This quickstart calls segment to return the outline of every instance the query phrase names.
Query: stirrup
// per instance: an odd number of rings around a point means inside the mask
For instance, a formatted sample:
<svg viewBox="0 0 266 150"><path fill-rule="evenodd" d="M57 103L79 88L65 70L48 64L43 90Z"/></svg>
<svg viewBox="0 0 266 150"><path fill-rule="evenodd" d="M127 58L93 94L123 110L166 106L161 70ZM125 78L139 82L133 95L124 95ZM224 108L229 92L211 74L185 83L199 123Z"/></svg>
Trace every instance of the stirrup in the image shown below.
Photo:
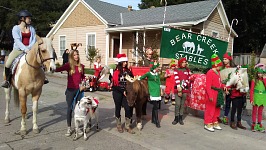
<svg viewBox="0 0 266 150"><path fill-rule="evenodd" d="M4 88L9 88L10 86L10 82L5 80L2 84L1 86Z"/></svg>

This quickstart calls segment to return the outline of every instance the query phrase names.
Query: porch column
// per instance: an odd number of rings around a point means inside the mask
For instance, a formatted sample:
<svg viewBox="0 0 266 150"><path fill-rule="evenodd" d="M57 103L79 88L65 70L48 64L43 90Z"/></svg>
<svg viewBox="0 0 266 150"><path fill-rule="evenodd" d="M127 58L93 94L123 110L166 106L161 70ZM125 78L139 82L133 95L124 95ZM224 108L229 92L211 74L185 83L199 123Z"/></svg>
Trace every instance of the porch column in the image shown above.
<svg viewBox="0 0 266 150"><path fill-rule="evenodd" d="M146 42L145 44L146 38L146 31L144 29L143 36L143 50L145 53ZM144 65L144 60L143 63L142 65ZM145 54L144 53L144 55L145 55Z"/></svg>
<svg viewBox="0 0 266 150"><path fill-rule="evenodd" d="M135 54L137 55L135 56L136 58L135 57L136 67L138 63L138 30L136 33L136 46L137 44L136 49L136 53Z"/></svg>
<svg viewBox="0 0 266 150"><path fill-rule="evenodd" d="M119 53L122 53L122 32L120 32L120 40Z"/></svg>
<svg viewBox="0 0 266 150"><path fill-rule="evenodd" d="M105 65L108 65L109 51L110 40L110 36L109 33L106 33L106 51L105 56L106 54L105 61Z"/></svg>

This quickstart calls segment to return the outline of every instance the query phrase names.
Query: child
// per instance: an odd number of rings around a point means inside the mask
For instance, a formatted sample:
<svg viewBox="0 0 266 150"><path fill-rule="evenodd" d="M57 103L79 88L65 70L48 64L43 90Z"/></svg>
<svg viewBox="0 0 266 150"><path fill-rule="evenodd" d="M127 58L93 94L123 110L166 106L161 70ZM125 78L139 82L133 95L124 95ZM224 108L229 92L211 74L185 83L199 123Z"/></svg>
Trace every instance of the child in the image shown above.
<svg viewBox="0 0 266 150"><path fill-rule="evenodd" d="M153 104L152 115L152 123L154 123L158 129L159 127L160 129L160 125L158 113L159 106L161 99L161 91L160 86L161 82L160 81L160 77L158 73L158 69L159 63L155 64L157 65L152 65L151 69L150 67L150 72L147 73L140 77L140 80L147 78L148 80L148 85L150 97L151 103Z"/></svg>
<svg viewBox="0 0 266 150"><path fill-rule="evenodd" d="M263 127L261 123L262 119L262 115L264 107L266 104L266 99L265 101L266 93L266 87L265 89L266 83L266 78L263 78L263 74L264 72L261 68L257 67L257 73L256 78L252 80L251 84L250 95L250 102L253 106L252 113L252 123L251 129L254 133L256 130L260 132L265 132L265 128ZM258 115L258 121L256 125L256 122L256 115Z"/></svg>
<svg viewBox="0 0 266 150"><path fill-rule="evenodd" d="M206 104L206 109L204 115L204 125L205 123L204 129L205 129L211 132L214 132L214 129L218 130L222 130L222 129L219 124L217 119L220 115L220 108L222 104L223 106L224 100L223 93L222 89L226 86L221 83L220 72L220 67L222 67L222 62L216 54L213 54L211 58L212 67L213 68L209 70L206 75L206 89L207 95L206 99L207 99L205 106Z"/></svg>
<svg viewBox="0 0 266 150"><path fill-rule="evenodd" d="M102 70L101 61L101 57L100 56L96 56L96 60L94 64L94 70L95 70L94 74L94 78L98 79L101 71Z"/></svg>
<svg viewBox="0 0 266 150"><path fill-rule="evenodd" d="M189 69L187 67L187 62L186 58L180 58L178 62L178 67L174 72L175 84L177 88L177 91L178 93L175 92L175 117L173 122L171 123L175 126L178 122L182 125L184 125L183 118L184 106L187 95L189 93L190 85L190 79L191 73Z"/></svg>
<svg viewBox="0 0 266 150"><path fill-rule="evenodd" d="M172 98L170 99L175 99L174 96L174 89L175 83L174 74L174 70L176 66L175 64L175 60L173 59L170 64L170 68L166 70L165 75L166 81L165 86L166 84L165 91L165 101L164 99L165 104L168 103L169 99ZM172 101L172 105L175 105L175 101Z"/></svg>

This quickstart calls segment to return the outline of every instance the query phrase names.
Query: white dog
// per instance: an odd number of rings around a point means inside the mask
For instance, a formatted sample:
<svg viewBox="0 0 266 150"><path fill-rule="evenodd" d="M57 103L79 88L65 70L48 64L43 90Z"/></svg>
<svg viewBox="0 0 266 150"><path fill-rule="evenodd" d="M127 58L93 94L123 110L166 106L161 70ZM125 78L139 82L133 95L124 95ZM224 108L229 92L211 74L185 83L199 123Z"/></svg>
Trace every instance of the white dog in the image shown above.
<svg viewBox="0 0 266 150"><path fill-rule="evenodd" d="M77 140L78 138L78 130L81 123L83 123L83 128L84 140L87 140L86 130L88 122L89 124L89 128L91 125L91 119L95 118L96 120L96 127L97 131L99 130L98 121L98 115L99 117L98 108L99 100L96 98L89 96L85 96L79 101L77 103L75 107L74 114L75 131L75 135L73 140Z"/></svg>

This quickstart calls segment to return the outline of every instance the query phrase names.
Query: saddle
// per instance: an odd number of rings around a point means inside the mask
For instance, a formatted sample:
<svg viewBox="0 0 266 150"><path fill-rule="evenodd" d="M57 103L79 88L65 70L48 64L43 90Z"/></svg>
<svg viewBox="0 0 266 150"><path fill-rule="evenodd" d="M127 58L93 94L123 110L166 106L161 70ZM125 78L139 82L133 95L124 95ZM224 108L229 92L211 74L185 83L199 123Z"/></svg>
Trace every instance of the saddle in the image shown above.
<svg viewBox="0 0 266 150"><path fill-rule="evenodd" d="M11 65L10 70L12 75L15 74L17 67L18 64L22 56L23 56L27 53L23 53L19 55L13 60L13 61Z"/></svg>

